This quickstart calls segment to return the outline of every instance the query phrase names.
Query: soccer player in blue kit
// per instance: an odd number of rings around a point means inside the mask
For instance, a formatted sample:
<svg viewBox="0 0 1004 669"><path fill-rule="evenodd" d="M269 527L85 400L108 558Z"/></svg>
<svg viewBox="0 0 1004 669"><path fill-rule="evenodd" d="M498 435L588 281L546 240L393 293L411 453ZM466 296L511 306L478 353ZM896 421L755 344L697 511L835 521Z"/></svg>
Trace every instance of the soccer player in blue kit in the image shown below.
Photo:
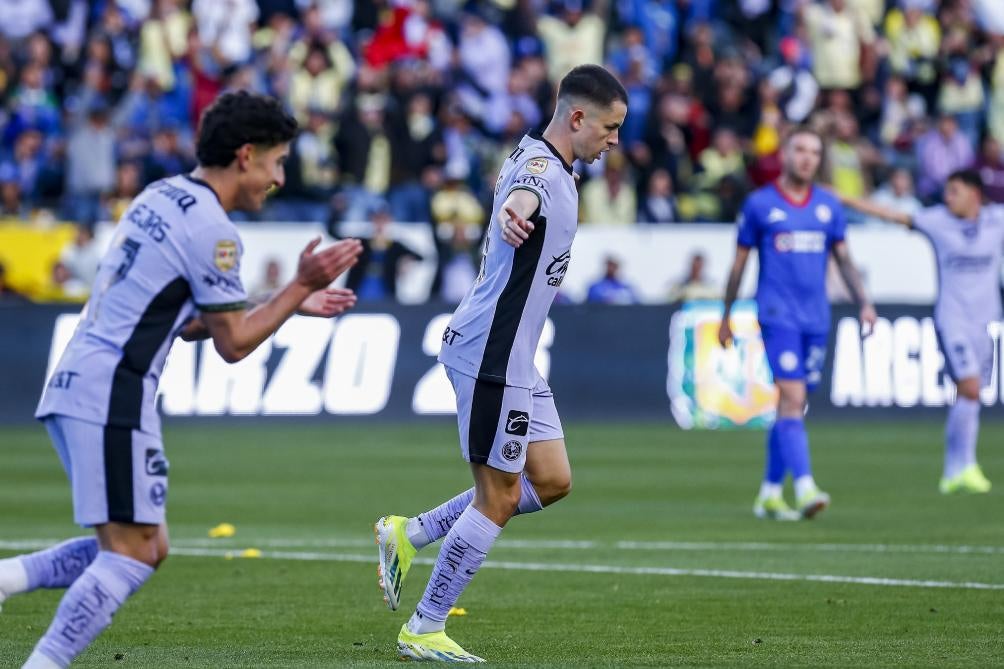
<svg viewBox="0 0 1004 669"><path fill-rule="evenodd" d="M310 242L301 254L294 279L261 304L251 309L240 278L241 240L227 213L233 210L260 210L269 191L284 184L284 164L298 125L276 99L242 92L222 94L202 115L197 138L198 167L193 172L154 182L135 198L117 226L115 238L101 262L92 293L79 324L43 392L35 417L43 420L71 484L75 522L94 529L96 536L72 539L45 550L0 561L0 603L9 596L42 588L67 588L52 622L23 667L30 669L66 667L110 624L115 613L151 576L169 552L166 513L168 470L156 405L157 386L174 339L211 339L220 355L231 364L249 355L295 312L330 318L355 304L352 292L326 287L355 262L362 248L358 240L345 240L315 253L320 237Z"/></svg>
<svg viewBox="0 0 1004 669"><path fill-rule="evenodd" d="M757 296L758 318L768 362L779 394L776 419L767 436L765 473L753 510L757 517L778 520L810 519L830 505L830 497L816 485L810 463L808 436L803 422L807 396L819 383L826 355L831 314L825 284L828 259L832 254L859 308L863 332L868 335L876 319L876 311L867 298L859 274L853 265L844 236L846 224L841 204L835 196L813 184L822 159L822 138L809 128L798 127L786 135L782 147L782 174L777 182L757 190L747 198L740 216L735 260L726 287L719 340L724 348L732 339L730 314L751 249L758 251L759 269ZM783 498L783 483L789 471L794 481L797 511L790 508Z"/></svg>
<svg viewBox="0 0 1004 669"><path fill-rule="evenodd" d="M989 492L991 485L975 459L979 429L980 389L991 382L994 359L994 344L987 325L1001 319L1000 275L1004 245L1004 206L983 204L983 181L976 170L962 170L949 175L944 192L944 204L924 209L911 216L861 200L849 199L844 203L860 211L916 230L929 239L935 252L939 281L938 297L934 310L934 322L949 375L957 385L957 396L948 413L944 436L945 444L943 473L939 487L943 494Z"/></svg>

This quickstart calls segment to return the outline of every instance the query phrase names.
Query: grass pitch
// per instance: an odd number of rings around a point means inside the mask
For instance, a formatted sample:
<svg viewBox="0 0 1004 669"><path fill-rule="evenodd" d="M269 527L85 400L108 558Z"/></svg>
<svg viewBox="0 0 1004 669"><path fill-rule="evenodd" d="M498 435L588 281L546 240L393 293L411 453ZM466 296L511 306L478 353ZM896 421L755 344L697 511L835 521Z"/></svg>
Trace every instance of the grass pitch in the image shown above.
<svg viewBox="0 0 1004 669"><path fill-rule="evenodd" d="M750 509L763 466L761 433L684 433L664 425L566 425L575 481L573 495L547 511L513 520L460 603L469 613L448 623L452 638L497 666L991 666L1004 660L1004 425L984 424L980 461L998 489L986 496L942 498L937 491L941 454L941 427L938 423L821 425L809 423L817 480L835 499L832 508L810 523L773 524L753 519ZM395 636L423 591L430 566L422 562L410 573L400 612L387 612L377 589L371 523L383 513L417 514L469 485L469 474L459 455L452 421L411 426L269 424L168 427L165 436L171 467L169 520L175 552L156 576L120 611L111 627L74 666L131 667L396 667ZM71 522L69 491L58 462L41 427L0 431L0 557L81 532ZM0 667L19 666L48 624L61 592L42 591L9 599L0 615ZM206 530L222 521L237 525L236 537L210 541ZM248 547L262 550L262 559L226 558ZM432 561L435 546L419 555Z"/></svg>

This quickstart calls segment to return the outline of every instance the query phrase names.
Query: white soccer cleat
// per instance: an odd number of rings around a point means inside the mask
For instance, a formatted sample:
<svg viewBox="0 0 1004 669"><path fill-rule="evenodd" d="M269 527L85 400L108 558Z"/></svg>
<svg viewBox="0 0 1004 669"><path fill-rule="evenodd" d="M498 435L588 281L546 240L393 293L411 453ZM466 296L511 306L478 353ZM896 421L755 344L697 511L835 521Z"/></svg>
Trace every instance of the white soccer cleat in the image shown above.
<svg viewBox="0 0 1004 669"><path fill-rule="evenodd" d="M811 519L827 508L831 502L830 496L816 487L812 487L814 488L798 498L798 510L802 518L807 519Z"/></svg>

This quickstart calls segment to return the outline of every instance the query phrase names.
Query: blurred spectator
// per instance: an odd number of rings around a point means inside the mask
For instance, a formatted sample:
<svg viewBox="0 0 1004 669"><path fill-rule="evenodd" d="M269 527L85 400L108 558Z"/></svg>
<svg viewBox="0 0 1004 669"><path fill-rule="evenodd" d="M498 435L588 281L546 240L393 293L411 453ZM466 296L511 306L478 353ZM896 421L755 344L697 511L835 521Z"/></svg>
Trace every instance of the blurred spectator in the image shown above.
<svg viewBox="0 0 1004 669"><path fill-rule="evenodd" d="M126 161L119 164L116 169L115 185L113 191L105 198L102 208L102 219L113 222L118 222L132 202L142 189L142 171L138 163ZM173 176L173 174L164 176Z"/></svg>
<svg viewBox="0 0 1004 669"><path fill-rule="evenodd" d="M905 80L916 90L920 91L929 102L933 101L938 81L937 62L941 41L941 31L937 19L928 12L928 0L899 0L899 6L892 9L885 18L884 30L888 44L889 53L888 58L891 71Z"/></svg>
<svg viewBox="0 0 1004 669"><path fill-rule="evenodd" d="M266 298L282 288L281 273L281 265L278 259L273 257L267 260L262 277L253 287L249 294L253 298Z"/></svg>
<svg viewBox="0 0 1004 669"><path fill-rule="evenodd" d="M21 189L14 168L8 164L2 164L0 168L0 219L12 218L17 219L27 219L29 212L21 197Z"/></svg>
<svg viewBox="0 0 1004 669"><path fill-rule="evenodd" d="M346 287L354 291L360 301L397 300L397 279L404 266L410 261L421 261L422 257L400 242L392 238L390 229L391 219L389 208L385 204L376 206L371 216L373 231L371 237L362 240L363 250L358 261L348 272Z"/></svg>
<svg viewBox="0 0 1004 669"><path fill-rule="evenodd" d="M940 198L942 189L949 174L970 165L974 158L973 148L964 134L960 132L957 121L950 115L944 114L939 117L936 126L919 138L917 142L918 184L918 193L922 200L928 201Z"/></svg>
<svg viewBox="0 0 1004 669"><path fill-rule="evenodd" d="M876 38L872 25L866 16L847 0L823 0L819 3L810 3L805 6L802 15L807 28L810 47L812 51L813 73L821 88L850 90L858 88L864 78L862 53L871 47Z"/></svg>
<svg viewBox="0 0 1004 669"><path fill-rule="evenodd" d="M392 215L398 222L425 222L429 220L429 192L438 180L438 169L447 157L442 131L433 112L432 99L425 93L415 93L408 101L404 114L395 116L390 128L390 140L394 160L391 168L388 197ZM461 168L467 167L467 163L461 163ZM462 178L468 178L467 172Z"/></svg>
<svg viewBox="0 0 1004 669"><path fill-rule="evenodd" d="M461 82L458 91L463 108L475 118L485 118L486 106L490 100L504 94L508 85L511 54L505 37L497 27L490 25L482 13L483 9L472 3L463 14L457 53L460 69Z"/></svg>
<svg viewBox="0 0 1004 669"><path fill-rule="evenodd" d="M695 300L707 300L720 299L721 295L718 285L708 280L705 274L706 259L703 253L698 251L691 255L686 276L671 288L668 301L673 304Z"/></svg>
<svg viewBox="0 0 1004 669"><path fill-rule="evenodd" d="M96 276L102 255L102 251L95 242L93 230L85 225L77 225L75 239L64 248L60 255L60 262L66 269L68 276L67 282L73 282L72 285L77 287L83 286L83 292L89 292Z"/></svg>
<svg viewBox="0 0 1004 669"><path fill-rule="evenodd" d="M638 217L638 222L651 224L662 223L672 223L680 221L673 189L672 179L667 170L660 168L651 173L646 191L639 208Z"/></svg>
<svg viewBox="0 0 1004 669"><path fill-rule="evenodd" d="M95 99L83 115L83 119L75 121L71 126L67 149L67 172L66 176L67 204L67 216L91 226L98 219L100 201L103 194L111 191L115 183L115 133L110 117L110 109L101 99Z"/></svg>
<svg viewBox="0 0 1004 669"><path fill-rule="evenodd" d="M780 44L780 52L784 63L772 71L767 78L768 83L777 93L786 119L794 123L801 123L807 118L815 106L819 91L819 86L810 69L801 45L798 40L792 37L785 37Z"/></svg>
<svg viewBox="0 0 1004 669"><path fill-rule="evenodd" d="M926 106L922 96L909 94L906 82L903 78L892 76L886 82L878 135L879 140L886 146L890 154L909 152L913 147L913 132L922 120L926 111Z"/></svg>
<svg viewBox="0 0 1004 669"><path fill-rule="evenodd" d="M825 152L826 166L834 191L839 195L854 198L864 197L870 190L870 168L878 162L878 156L867 140L860 136L856 119L851 114L839 113L833 119L833 136L827 143Z"/></svg>
<svg viewBox="0 0 1004 669"><path fill-rule="evenodd" d="M614 305L630 305L638 302L634 289L620 278L620 263L614 256L607 256L604 261L605 267L603 277L589 286L586 301L592 303Z"/></svg>
<svg viewBox="0 0 1004 669"><path fill-rule="evenodd" d="M88 294L89 286L74 278L64 263L57 261L53 266L48 284L37 293L36 299L41 302L59 302L80 303L86 301Z"/></svg>
<svg viewBox="0 0 1004 669"><path fill-rule="evenodd" d="M899 168L893 171L887 182L872 195L871 200L876 203L898 212L912 216L921 210L923 205L914 193L914 186L911 174L906 168ZM869 219L868 223L879 224L885 224L877 219Z"/></svg>
<svg viewBox="0 0 1004 669"><path fill-rule="evenodd" d="M3 19L0 23L0 32L8 39L14 41L25 39L32 33L48 26L53 20L53 15L49 3L36 0L0 0L0 15Z"/></svg>
<svg viewBox="0 0 1004 669"><path fill-rule="evenodd" d="M340 42L334 50L334 59L331 51L321 42L313 42L308 47L302 63L292 74L289 93L289 105L293 112L301 123L306 122L309 109L315 109L328 114L333 114L339 110L343 91L355 71L351 56Z"/></svg>
<svg viewBox="0 0 1004 669"><path fill-rule="evenodd" d="M215 49L224 62L232 64L244 63L251 57L252 41L252 26L259 18L259 10L254 0L193 0L191 11L197 27L200 42Z"/></svg>
<svg viewBox="0 0 1004 669"><path fill-rule="evenodd" d="M557 82L570 70L577 65L588 63L598 64L603 62L603 47L606 28L605 23L599 16L592 12L586 11L586 3L590 0L556 0L556 16L544 15L537 20L537 32L545 46L548 75L553 82Z"/></svg>
<svg viewBox="0 0 1004 669"><path fill-rule="evenodd" d="M623 154L617 149L605 154L602 177L592 179L583 186L581 193L581 220L586 223L613 225L631 225L637 222L637 200L634 185L629 181L628 166Z"/></svg>
<svg viewBox="0 0 1004 669"><path fill-rule="evenodd" d="M478 272L476 260L479 256L476 245L479 230L470 226L454 225L445 227L440 229L449 235L446 243L440 246L439 261L436 280L434 282L432 294L449 304L457 304L463 299L475 280Z"/></svg>
<svg viewBox="0 0 1004 669"><path fill-rule="evenodd" d="M160 88L168 91L174 89L177 82L174 62L183 58L187 50L187 39L192 23L192 17L182 6L181 0L154 0L151 17L143 23L140 33L138 70L143 74L156 80Z"/></svg>
<svg viewBox="0 0 1004 669"><path fill-rule="evenodd" d="M340 125L334 141L337 153L344 194L348 199L343 220L365 220L366 213L382 201L389 188L392 164L391 146L385 122L386 98L377 94L363 94L356 99L354 107Z"/></svg>
<svg viewBox="0 0 1004 669"><path fill-rule="evenodd" d="M978 144L983 122L983 110L985 106L985 92L980 74L964 56L955 56L948 61L946 73L943 78L939 94L937 107L940 114L950 114L955 117L961 131L966 137L971 147Z"/></svg>
<svg viewBox="0 0 1004 669"><path fill-rule="evenodd" d="M473 235L466 235L477 237L485 218L485 213L481 204L464 181L468 178L466 164L451 162L446 165L444 172L444 184L432 198L431 205L432 219L437 229L462 227L474 231Z"/></svg>
<svg viewBox="0 0 1004 669"><path fill-rule="evenodd" d="M156 130L153 136L149 152L144 162L142 177L144 183L150 183L157 180L173 176L193 169L195 165L194 157L182 147L179 133L174 124L169 124Z"/></svg>
<svg viewBox="0 0 1004 669"><path fill-rule="evenodd" d="M981 150L974 166L979 172L984 185L984 192L987 199L996 203L1004 203L1004 153L1001 148L1001 143L991 135L987 135L981 144Z"/></svg>
<svg viewBox="0 0 1004 669"><path fill-rule="evenodd" d="M712 145L700 153L698 161L699 172L696 179L700 188L710 191L716 189L720 181L727 176L741 177L745 168L743 155L737 134L728 126L715 131Z"/></svg>
<svg viewBox="0 0 1004 669"><path fill-rule="evenodd" d="M15 306L28 303L29 300L11 287L6 280L6 267L0 262L0 306Z"/></svg>
<svg viewBox="0 0 1004 669"><path fill-rule="evenodd" d="M998 141L1004 144L1004 36L998 36L993 39L997 52L991 72L991 78L993 90L988 111L988 119L987 126L989 131Z"/></svg>

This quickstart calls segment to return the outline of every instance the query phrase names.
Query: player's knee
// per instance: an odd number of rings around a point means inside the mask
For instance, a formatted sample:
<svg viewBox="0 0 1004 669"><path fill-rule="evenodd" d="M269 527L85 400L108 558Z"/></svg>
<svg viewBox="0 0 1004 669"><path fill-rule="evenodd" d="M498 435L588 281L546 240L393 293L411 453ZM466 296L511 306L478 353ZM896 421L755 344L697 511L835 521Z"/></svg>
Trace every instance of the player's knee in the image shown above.
<svg viewBox="0 0 1004 669"><path fill-rule="evenodd" d="M548 506L562 499L570 494L572 486L572 482L570 474L564 474L551 479L546 483L544 491L540 495L543 506Z"/></svg>
<svg viewBox="0 0 1004 669"><path fill-rule="evenodd" d="M978 381L971 383L960 383L957 388L958 396L971 401L979 401L979 394L980 390Z"/></svg>

